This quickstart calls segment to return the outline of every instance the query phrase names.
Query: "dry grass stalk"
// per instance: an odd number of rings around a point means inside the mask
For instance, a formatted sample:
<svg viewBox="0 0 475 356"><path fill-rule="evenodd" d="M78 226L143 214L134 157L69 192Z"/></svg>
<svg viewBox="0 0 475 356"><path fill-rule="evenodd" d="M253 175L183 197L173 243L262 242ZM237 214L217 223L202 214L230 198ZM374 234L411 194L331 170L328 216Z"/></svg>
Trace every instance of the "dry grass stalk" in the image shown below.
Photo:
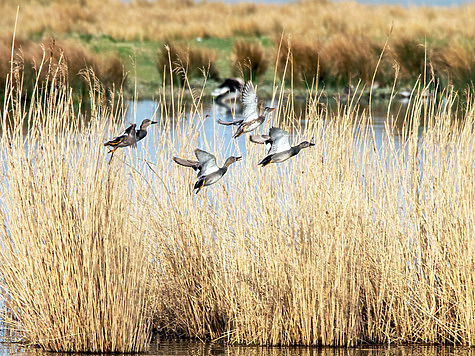
<svg viewBox="0 0 475 356"><path fill-rule="evenodd" d="M0 291L7 313L2 313L2 321L18 332L18 336L47 350L75 352L134 352L146 350L150 337L150 312L147 293L150 276L141 221L132 220L129 213L134 209L140 216L140 207L130 207L126 170L122 164L108 166L100 134L104 134L106 125L116 119L101 99L95 104L96 94L102 95L103 90L96 91L92 99L92 120L86 124L74 106L71 92L61 75L48 72L48 83L34 95L30 104L24 106L14 91L8 92L5 106L2 112L2 137L0 143L2 169L0 181L2 229L0 233ZM22 131L23 124L30 126L28 132Z"/></svg>
<svg viewBox="0 0 475 356"><path fill-rule="evenodd" d="M18 124L21 117L30 116L32 124L26 139L28 150L18 130L3 136L0 146L5 168L2 172L0 201L3 224L0 259L3 296L15 318L9 320L31 340L49 349L94 350L130 350L131 337L137 350L148 342L149 312L153 312L155 325L160 331L199 338L251 344L355 345L364 342L387 343L417 342L475 344L475 285L474 136L475 118L473 96L469 97L466 111L457 114L452 106L454 93L448 93L448 107L423 98L426 87L419 87L400 136L391 135L392 125L389 117L385 139L378 149L367 117L358 115L351 107L337 115L322 116L315 105L309 106L304 124L284 118L282 126L293 132L292 142L313 138L316 145L285 163L262 168L256 166L264 148L246 142L246 158L234 166L221 181L196 195L191 192L195 173L171 162L171 155L190 157L195 146L212 151L220 162L229 150L239 153L239 146L216 135L206 140L200 95L189 110L173 101L171 108L161 101L163 130L159 141L147 136L149 149L123 150L108 167L100 138L105 137L105 123L118 119L93 101L92 123L85 127L80 126L68 96L60 90L25 108L10 100L12 110L3 115L12 115ZM421 121L427 125L418 136Z"/></svg>
<svg viewBox="0 0 475 356"><path fill-rule="evenodd" d="M253 43L243 40L238 40L234 43L233 52L233 74L243 78L246 80L257 80L265 75L269 63L263 46L259 43Z"/></svg>

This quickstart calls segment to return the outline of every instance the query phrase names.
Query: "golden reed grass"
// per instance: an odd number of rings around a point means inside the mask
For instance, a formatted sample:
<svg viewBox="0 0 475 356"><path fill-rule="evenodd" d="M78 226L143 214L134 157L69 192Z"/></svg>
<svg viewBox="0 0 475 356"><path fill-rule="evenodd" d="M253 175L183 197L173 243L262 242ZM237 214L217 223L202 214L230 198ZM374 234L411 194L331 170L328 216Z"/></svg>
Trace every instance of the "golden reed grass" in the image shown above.
<svg viewBox="0 0 475 356"><path fill-rule="evenodd" d="M235 142L205 134L205 122L217 118L204 116L201 93L194 92L191 108L160 96L160 135L150 133L135 152L131 148L118 151L109 166L102 139L116 132L122 114L96 91L92 96L90 121L82 121L66 87L52 84L49 91L37 94L28 106L9 94L2 116L4 130L0 145L2 159L0 204L3 229L0 235L0 289L5 305L4 320L27 340L50 350L87 351L139 351L146 348L152 324L157 332L234 343L270 345L283 344L350 346L366 343L403 343L410 342L475 344L475 276L474 133L475 117L474 96L469 95L465 109L458 112L453 105L456 94L448 90L446 104L424 100L425 87L416 87L415 98L398 136L390 117L383 137L377 137L371 126L371 116L359 114L351 102L336 115L320 110L315 97L311 96L304 121L295 121L282 91L275 91L277 111L264 126L279 125L293 132L292 142L313 138L316 145L285 163L263 168L256 166L265 149L246 140L244 153ZM172 156L191 157L195 146L213 152L221 163L229 151L246 155L216 184L193 195L194 172L171 162Z"/></svg>
<svg viewBox="0 0 475 356"><path fill-rule="evenodd" d="M18 336L47 350L85 352L135 352L144 350L150 339L150 307L147 303L149 287L149 267L141 221L131 220L128 189L128 183L125 170L119 165L107 168L107 158L104 154L103 137L98 135L119 113L112 109L117 106L98 96L105 93L97 82L88 80L96 97L92 97L91 116L86 119L73 104L72 93L64 77L58 72L49 74L45 89L39 89L26 104L10 80L1 118L2 137L0 145L1 167L0 191L2 192L0 217L2 224L0 235L0 291L3 307L1 320L16 332ZM85 76L91 78L90 72L83 72Z"/></svg>

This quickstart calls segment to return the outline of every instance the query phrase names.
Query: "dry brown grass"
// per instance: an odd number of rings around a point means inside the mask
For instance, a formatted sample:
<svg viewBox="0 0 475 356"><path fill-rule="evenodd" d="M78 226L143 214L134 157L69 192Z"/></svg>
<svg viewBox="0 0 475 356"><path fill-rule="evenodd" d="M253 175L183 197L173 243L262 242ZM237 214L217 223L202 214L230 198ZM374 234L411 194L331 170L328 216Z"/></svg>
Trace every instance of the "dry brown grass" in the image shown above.
<svg viewBox="0 0 475 356"><path fill-rule="evenodd" d="M326 83L331 79L330 72L330 62L326 52L324 52L322 44L301 41L293 39L282 40L278 39L281 44L280 49L277 54L278 56L277 61L280 74L288 79L296 78L296 84L304 84L310 86L317 76L320 83Z"/></svg>
<svg viewBox="0 0 475 356"><path fill-rule="evenodd" d="M246 80L257 80L263 76L264 76L267 70L269 63L264 47L259 43L253 43L243 40L239 40L234 43L233 52L233 74L243 78Z"/></svg>
<svg viewBox="0 0 475 356"><path fill-rule="evenodd" d="M402 79L407 81L412 78L417 78L417 76L422 75L430 71L427 64L429 63L429 49L427 44L422 42L415 38L403 37L397 39L391 43L391 53L396 62L400 65L401 69L400 74Z"/></svg>
<svg viewBox="0 0 475 356"><path fill-rule="evenodd" d="M436 72L439 76L446 79L449 84L453 84L457 87L463 87L468 83L473 87L475 79L475 45L464 47L458 43L454 43L444 47L439 47L435 48L431 51L430 58Z"/></svg>
<svg viewBox="0 0 475 356"><path fill-rule="evenodd" d="M101 97L105 91L96 82L90 81L94 95L91 99L91 117L85 118L78 113L65 78L57 72L48 74L48 81L43 89L39 89L28 104L22 103L20 96L15 90L7 92L1 118L2 136L0 142L0 154L2 165L0 180L2 229L0 233L0 291L2 307L0 320L13 330L15 336L50 351L91 352L133 352L144 351L150 339L150 308L148 295L150 276L144 236L140 228L142 222L131 219L126 171L122 165L108 166L102 142L105 127L115 121L120 111ZM140 215L140 207L133 207L136 211Z"/></svg>
<svg viewBox="0 0 475 356"><path fill-rule="evenodd" d="M377 80L389 84L393 75L392 69L394 58L401 68L400 80L411 86L424 69L424 50L425 42L432 45L426 47L429 53L437 48L451 52L454 59L468 59L470 69L475 65L471 55L473 44L475 5L470 3L457 7L403 7L391 5L368 6L352 2L303 1L290 4L232 4L183 1L179 3L164 0L151 2L144 1L122 2L113 0L103 1L89 0L72 4L65 1L32 1L26 2L20 11L19 27L24 37L47 38L53 35L61 38L77 33L90 36L109 36L116 40L141 40L164 41L168 39L187 40L198 37L207 38L231 38L237 35L274 38L280 37L283 33L293 35L295 47L298 42L306 43L310 50L317 45L321 56L320 46L327 46L336 74L327 82L347 82L350 77L368 83L370 67L376 61L391 28L393 33L388 54L393 53L382 64ZM11 0L0 3L0 10L3 15L0 21L0 28L4 31L12 31L17 7ZM461 71L461 67L443 65L444 75L457 85L464 88L470 83L470 71ZM461 74L468 75L461 80L457 79ZM438 56L439 63L446 60Z"/></svg>
<svg viewBox="0 0 475 356"><path fill-rule="evenodd" d="M40 86L51 80L51 76L56 76L67 82L70 88L84 95L88 94L88 84L80 73L86 69L92 69L107 90L119 89L125 82L125 74L122 62L116 55L109 55L102 57L92 54L78 43L67 41L57 41L53 38L39 43L23 39L17 39L15 47L14 66L17 70L17 74L23 78L24 93L31 93L37 81ZM0 40L0 46L5 50L0 53L0 78L4 82L7 75L10 71L11 49L12 36L7 36ZM3 95L5 87L1 87L0 91Z"/></svg>
<svg viewBox="0 0 475 356"><path fill-rule="evenodd" d="M180 83L184 83L186 78L202 78L205 76L215 79L219 79L219 73L215 64L216 58L216 54L212 51L201 48L194 48L177 45L166 45L158 52L156 64L158 72L162 77L173 75L174 81Z"/></svg>
<svg viewBox="0 0 475 356"><path fill-rule="evenodd" d="M325 47L325 50L329 59L328 65L331 66L332 76L340 86L352 83L356 84L360 80L365 84L370 84L378 61L379 53L374 50L375 46L369 38L364 36L355 37L341 36L334 36Z"/></svg>
<svg viewBox="0 0 475 356"><path fill-rule="evenodd" d="M377 67L379 57L384 45L379 46L368 38L363 36L353 37L338 35L325 42L309 42L292 38L283 41L279 39L280 49L277 60L279 68L279 72L287 78L293 77L297 85L302 84L310 87L317 77L321 85L343 86L360 81L365 85L370 85ZM391 84L394 75L391 66L385 61L380 66L376 78L380 83Z"/></svg>
<svg viewBox="0 0 475 356"><path fill-rule="evenodd" d="M342 2L307 1L291 4L278 5L262 4L252 4L196 3L184 2L180 4L170 1L140 2L119 2L112 0L105 1L87 0L86 6L60 1L43 2L31 1L21 8L19 28L23 29L25 36L56 33L75 32L91 34L103 33L117 39L145 39L164 40L170 38L192 38L208 36L222 38L231 37L237 33L254 35L259 34L270 36L280 35L283 30L301 39L324 39L336 35L366 36L375 40L385 39L392 22L396 33L405 33L408 37L445 39L456 38L470 38L475 31L473 21L475 6L469 3L461 7L434 8L426 7L403 7L391 5L369 6L350 1ZM0 28L11 32L15 20L16 4L4 1L0 4L3 16L0 20ZM62 21L56 21L58 12ZM126 17L118 15L127 13Z"/></svg>
<svg viewBox="0 0 475 356"><path fill-rule="evenodd" d="M452 105L455 93L447 93L448 107L423 100L421 85L399 136L392 135L394 128L390 117L381 147L376 145L368 116L359 116L351 107L334 115L318 112L315 98L311 98L304 122L281 116L285 102L279 98L276 122L293 132L292 142L314 138L315 145L285 163L262 168L256 165L264 153L263 147L246 142L245 158L232 167L222 180L196 195L191 192L195 173L171 162L172 155L190 157L204 131L204 115L198 96L189 110L162 97L160 117L162 128L159 141L147 136L135 155L130 148L119 151L110 166L101 139L107 137L106 124L120 119L93 94L91 122L81 124L66 90L54 86L51 92L26 108L11 98L3 115L14 118L9 135L3 135L0 145L4 166L1 172L0 216L4 227L0 234L0 277L2 297L12 318L7 320L28 340L54 350L141 350L146 346L151 319L158 331L199 338L249 344L355 345L362 343L401 343L410 342L475 344L475 231L474 178L475 116L473 96L468 96L466 110L457 113ZM213 152L221 163L227 147L239 153L239 146L216 135L210 140L202 140L199 147ZM25 138L21 135L22 118L30 117L30 130Z"/></svg>

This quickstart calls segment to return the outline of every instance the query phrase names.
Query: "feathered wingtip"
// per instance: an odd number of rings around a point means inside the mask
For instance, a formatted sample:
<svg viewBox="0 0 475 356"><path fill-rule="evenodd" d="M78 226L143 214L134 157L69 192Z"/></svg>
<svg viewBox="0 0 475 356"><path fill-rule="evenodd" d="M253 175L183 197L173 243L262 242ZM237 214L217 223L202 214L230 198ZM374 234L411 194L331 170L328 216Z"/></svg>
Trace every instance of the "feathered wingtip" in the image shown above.
<svg viewBox="0 0 475 356"><path fill-rule="evenodd" d="M250 135L249 138L250 141L257 144L263 144L267 143L270 139L270 136L268 135L263 135L257 134L255 135Z"/></svg>
<svg viewBox="0 0 475 356"><path fill-rule="evenodd" d="M172 158L174 162L182 166L189 167L196 169L200 168L199 167L199 162L197 161L190 160L177 157L174 157Z"/></svg>
<svg viewBox="0 0 475 356"><path fill-rule="evenodd" d="M219 124L228 126L231 125L237 125L242 123L243 121L244 120L228 121L224 121L220 119L217 120L217 121Z"/></svg>

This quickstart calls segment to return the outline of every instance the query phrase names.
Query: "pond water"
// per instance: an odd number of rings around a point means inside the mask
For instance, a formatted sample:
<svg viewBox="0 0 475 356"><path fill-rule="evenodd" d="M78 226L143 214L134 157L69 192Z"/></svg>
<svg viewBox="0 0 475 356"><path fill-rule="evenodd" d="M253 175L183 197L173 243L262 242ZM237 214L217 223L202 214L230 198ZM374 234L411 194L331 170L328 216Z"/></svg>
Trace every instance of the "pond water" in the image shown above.
<svg viewBox="0 0 475 356"><path fill-rule="evenodd" d="M213 102L204 102L202 117L195 117L193 123L199 133L196 144L197 148L214 150L218 148L226 155L241 155L246 156L246 144L249 134L244 135L236 139L232 138L237 126L227 126L218 124L216 120L231 121L241 119L241 104L220 104ZM396 149L399 145L404 117L409 104L405 101L394 101L391 105L388 118L388 108L389 102L380 100L372 103L372 126L377 148L381 148L384 141L388 139L385 126L388 120L393 120L394 128L390 135L395 141ZM135 102L131 101L127 102L128 109L124 121L124 127L131 123L137 123L137 128L144 118L149 118L160 122L160 109L157 102L149 100ZM279 127L280 118L277 110L270 114L262 126L256 129L252 134L266 134L269 127L275 126ZM147 138L149 147L160 140L161 130L151 126L148 131L149 133ZM305 110L307 103L304 99L295 102L295 112L296 120L305 118ZM338 110L337 105L334 103L326 107L330 113ZM360 104L358 110L368 112L368 105ZM299 143L296 138L291 138L291 146ZM303 137L300 139L310 141L313 137ZM274 106L276 105L266 101L263 105ZM151 159L155 158L153 150L150 150Z"/></svg>
<svg viewBox="0 0 475 356"><path fill-rule="evenodd" d="M471 355L475 354L475 349L471 348L447 346L422 346L418 345L406 346L368 346L353 348L313 347L269 347L247 346L234 346L221 344L217 343L213 344L196 341L165 341L158 343L156 342L151 345L148 351L142 355L151 355L163 356L167 355L184 356L203 356L207 355L220 356L278 356L282 355L287 356L390 356L421 356L425 355L429 356L444 355ZM63 353L48 353L34 348L22 347L16 344L0 343L0 356L15 355L29 356L30 355L63 355ZM69 353L65 355L73 355Z"/></svg>

